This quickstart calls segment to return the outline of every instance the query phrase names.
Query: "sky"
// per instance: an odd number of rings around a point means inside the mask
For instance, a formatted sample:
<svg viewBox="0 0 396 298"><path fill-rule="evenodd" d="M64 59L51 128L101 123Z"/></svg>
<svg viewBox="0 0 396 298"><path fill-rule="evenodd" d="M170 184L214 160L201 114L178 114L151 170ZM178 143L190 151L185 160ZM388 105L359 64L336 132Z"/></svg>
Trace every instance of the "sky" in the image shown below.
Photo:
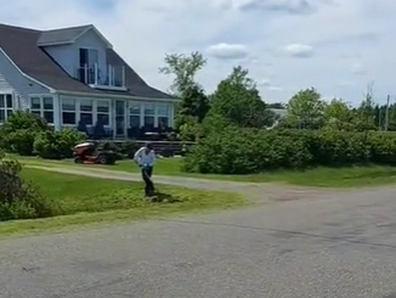
<svg viewBox="0 0 396 298"><path fill-rule="evenodd" d="M158 72L159 67L163 66L164 56L171 53L189 54L194 51L200 51L209 60L197 78L208 92L212 92L220 80L227 76L236 64L248 69L251 77L256 80L263 100L267 102L287 102L290 97L301 89L315 87L325 99L340 97L354 105L362 100L369 84L373 84L373 92L376 103L384 103L388 94L396 101L395 79L396 67L396 37L390 33L396 28L396 4L394 0L220 0L74 0L60 1L40 0L34 1L12 0L0 10L0 22L15 25L39 29L46 29L85 24L94 24L110 41L118 53L151 85L166 91L173 78Z"/></svg>

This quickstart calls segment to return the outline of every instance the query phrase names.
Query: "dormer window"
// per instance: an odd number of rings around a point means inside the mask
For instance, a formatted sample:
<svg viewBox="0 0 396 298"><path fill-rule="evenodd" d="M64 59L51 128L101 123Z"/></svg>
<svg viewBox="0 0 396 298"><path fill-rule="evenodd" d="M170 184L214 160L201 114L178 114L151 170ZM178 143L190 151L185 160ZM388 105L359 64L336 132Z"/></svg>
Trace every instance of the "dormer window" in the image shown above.
<svg viewBox="0 0 396 298"><path fill-rule="evenodd" d="M86 84L94 84L95 82L95 68L97 68L99 64L99 52L97 49L89 48L80 48L79 51L79 77L80 81Z"/></svg>

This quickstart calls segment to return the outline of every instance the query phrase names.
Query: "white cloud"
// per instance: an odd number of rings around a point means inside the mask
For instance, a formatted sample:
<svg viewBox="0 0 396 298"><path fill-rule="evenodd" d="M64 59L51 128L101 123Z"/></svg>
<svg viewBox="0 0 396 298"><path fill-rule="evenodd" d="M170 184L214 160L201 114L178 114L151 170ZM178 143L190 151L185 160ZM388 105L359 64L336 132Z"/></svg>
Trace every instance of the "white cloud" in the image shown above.
<svg viewBox="0 0 396 298"><path fill-rule="evenodd" d="M271 83L269 79L267 78L262 80L259 82L260 87L261 86L263 86L267 87L271 86Z"/></svg>
<svg viewBox="0 0 396 298"><path fill-rule="evenodd" d="M248 49L245 45L239 44L234 44L220 43L208 47L206 50L207 54L214 57L218 59L238 59L247 57L249 54Z"/></svg>
<svg viewBox="0 0 396 298"><path fill-rule="evenodd" d="M283 90L283 88L274 83L271 79L267 78L265 78L258 82L258 86L263 88L265 92L270 91L278 91L278 92Z"/></svg>
<svg viewBox="0 0 396 298"><path fill-rule="evenodd" d="M351 72L356 75L360 75L365 73L364 68L364 66L360 63L356 62L358 63L354 63L350 69Z"/></svg>
<svg viewBox="0 0 396 298"><path fill-rule="evenodd" d="M279 86L269 86L268 90L269 89L271 91L281 91L284 89Z"/></svg>
<svg viewBox="0 0 396 298"><path fill-rule="evenodd" d="M158 73L158 67L162 65L165 53L187 53L197 50L206 53L209 45L217 45L213 53L222 59L211 59L200 75L201 83L210 91L215 87L218 81L226 76L235 64L241 63L257 81L267 77L271 85L259 84L261 91L272 101L285 101L299 89L314 86L323 94L340 97L355 103L361 100L361 92L370 80L376 81L375 98L385 98L394 88L393 76L396 63L394 56L396 45L392 28L396 27L396 7L391 0L364 1L360 0L180 0L167 1L119 0L67 0L53 5L54 1L44 0L30 2L23 0L13 0L0 9L0 21L7 23L38 28L47 28L92 23L111 41L115 48L151 85L167 90L172 79ZM312 57L309 59L290 59L279 53L281 45L289 45L282 49L283 53L300 57ZM339 85L340 81L355 83L346 88ZM226 57L235 57L235 52L246 59L224 59ZM270 71L276 73L276 78L268 75ZM223 50L218 46L223 43Z"/></svg>
<svg viewBox="0 0 396 298"><path fill-rule="evenodd" d="M338 85L342 87L349 87L354 85L355 84L351 81L341 81L337 82Z"/></svg>
<svg viewBox="0 0 396 298"><path fill-rule="evenodd" d="M313 54L313 50L312 46L309 45L296 43L297 44L290 44L284 47L284 49L290 56L300 58L307 58L312 56Z"/></svg>

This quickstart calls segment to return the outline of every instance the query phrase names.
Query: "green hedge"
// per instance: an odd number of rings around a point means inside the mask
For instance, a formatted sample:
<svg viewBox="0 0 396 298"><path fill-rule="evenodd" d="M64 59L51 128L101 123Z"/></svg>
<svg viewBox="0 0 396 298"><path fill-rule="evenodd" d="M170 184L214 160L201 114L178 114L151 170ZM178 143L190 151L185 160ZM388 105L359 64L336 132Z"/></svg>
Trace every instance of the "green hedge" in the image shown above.
<svg viewBox="0 0 396 298"><path fill-rule="evenodd" d="M72 157L73 148L76 144L85 140L86 135L74 129L67 129L57 132L52 127L48 126L45 120L27 111L15 111L0 128L0 148L8 153L15 153L21 155L37 155L43 158L54 159L68 158Z"/></svg>
<svg viewBox="0 0 396 298"><path fill-rule="evenodd" d="M51 159L56 159L69 158L73 157L73 147L82 141L86 140L86 135L74 129L65 129L59 132L47 131L41 132L36 135L33 146L34 150L33 152L42 158Z"/></svg>
<svg viewBox="0 0 396 298"><path fill-rule="evenodd" d="M186 157L184 166L186 171L193 172L223 174L249 174L280 169L301 169L319 166L347 166L370 163L377 164L396 165L396 135L377 132L358 133L354 132L330 131L278 130L262 130L240 129L232 127L216 133L211 133L199 142Z"/></svg>

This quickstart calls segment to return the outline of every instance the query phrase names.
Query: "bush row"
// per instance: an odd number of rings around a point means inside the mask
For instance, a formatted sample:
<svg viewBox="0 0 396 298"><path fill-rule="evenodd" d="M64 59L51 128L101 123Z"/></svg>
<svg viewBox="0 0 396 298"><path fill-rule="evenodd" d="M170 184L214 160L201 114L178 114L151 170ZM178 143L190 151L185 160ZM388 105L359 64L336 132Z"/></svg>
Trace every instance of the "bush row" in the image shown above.
<svg viewBox="0 0 396 298"><path fill-rule="evenodd" d="M73 147L78 143L86 140L87 135L74 129L67 129L57 132L50 128L43 119L27 112L23 111L18 111L14 113L0 129L0 148L8 152L26 156L36 155L46 159L55 159L68 158L72 157ZM138 144L132 140L118 145L111 142L101 142L99 148L106 150L111 150L115 151L117 155L117 159L121 159L125 157L132 157L138 148Z"/></svg>
<svg viewBox="0 0 396 298"><path fill-rule="evenodd" d="M44 158L55 159L70 157L72 156L72 149L78 142L82 141L87 137L83 134L73 129L65 129L59 132L56 132L46 124L44 120L34 115L24 111L18 111L14 113L0 129L0 148L8 152L15 153L22 155L37 155Z"/></svg>
<svg viewBox="0 0 396 298"><path fill-rule="evenodd" d="M290 130L273 130L267 131L263 130L241 129L230 127L218 132L212 132L199 142L186 157L184 166L186 171L193 172L223 174L250 174L279 169L301 169L319 166L347 166L370 163L375 164L396 165L396 134L390 134L378 132L368 132L362 133L324 130L314 131Z"/></svg>

